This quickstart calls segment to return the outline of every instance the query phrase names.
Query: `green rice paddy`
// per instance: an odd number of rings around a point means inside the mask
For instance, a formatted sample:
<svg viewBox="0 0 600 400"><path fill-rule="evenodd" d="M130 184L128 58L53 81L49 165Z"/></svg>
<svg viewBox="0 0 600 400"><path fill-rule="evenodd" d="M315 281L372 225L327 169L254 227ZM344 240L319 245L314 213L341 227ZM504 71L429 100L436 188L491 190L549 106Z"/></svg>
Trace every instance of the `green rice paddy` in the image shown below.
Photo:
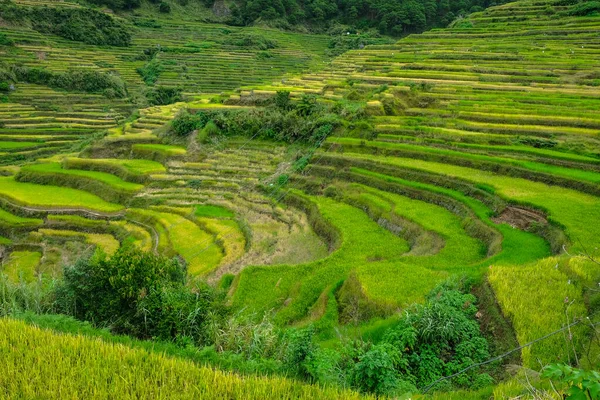
<svg viewBox="0 0 600 400"><path fill-rule="evenodd" d="M0 48L3 61L61 72L75 67L116 74L129 86L130 98L58 90L21 81L0 103L0 251L3 272L12 281L32 282L45 264L77 259L82 246L97 248L110 255L129 239L142 249L182 260L189 274L215 284L227 276L229 302L235 312L253 317L269 314L280 328L313 326L317 340L330 344L351 329L368 340L396 322L400 313L423 301L432 289L449 278L468 277L478 289L490 287L487 302L523 344L563 327L566 319L591 317L597 307L589 288L598 286L600 269L582 254L600 258L600 97L598 75L600 18L559 15L567 7L552 0L524 0L470 14L461 23L404 38L394 44L372 45L329 59L325 52L329 37L257 27L228 27L196 21L177 4L172 15L160 18L161 29L136 26L132 46L124 48L98 47L39 33L27 27L0 26L0 31L15 42L14 49ZM314 154L307 146L223 135L201 143L172 136L169 125L179 112L243 112L264 106L278 91L289 91L294 105L306 94L314 95L318 105L335 105L341 114L357 115L341 124ZM157 59L163 66L154 86L184 87L182 101L160 107L136 103L148 88L137 70L145 66L144 51L161 44ZM589 332L578 328L570 346L559 336L521 350L522 364L528 368L570 356L571 347L580 352ZM347 282L357 282L353 300L375 310L375 315L357 317L354 326L345 321L340 293ZM226 37L245 33L263 36L278 43L266 58L256 49L241 49L229 43ZM33 238L52 246L22 250ZM146 3L135 18L152 15ZM298 161L310 152L308 165L297 169ZM54 256L52 245L64 248L63 258ZM80 6L67 0L51 7ZM42 4L41 0L21 0L19 4ZM496 388L509 390L512 380Z"/></svg>

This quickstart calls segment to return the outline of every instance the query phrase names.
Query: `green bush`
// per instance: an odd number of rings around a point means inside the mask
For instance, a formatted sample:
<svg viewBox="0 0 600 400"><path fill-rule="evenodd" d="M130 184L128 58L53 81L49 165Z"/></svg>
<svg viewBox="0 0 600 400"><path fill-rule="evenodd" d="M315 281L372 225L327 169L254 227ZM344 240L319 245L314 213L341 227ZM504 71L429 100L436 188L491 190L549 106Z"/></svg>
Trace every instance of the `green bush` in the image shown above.
<svg viewBox="0 0 600 400"><path fill-rule="evenodd" d="M159 7L159 12L164 13L170 13L171 11L171 7L168 3L164 2L160 2Z"/></svg>
<svg viewBox="0 0 600 400"><path fill-rule="evenodd" d="M93 93L103 93L109 96L121 98L127 96L127 90L124 82L117 76L108 73L89 70L69 70L65 72L54 72L41 68L35 68L23 66L13 66L12 71L17 80L71 91L79 91Z"/></svg>
<svg viewBox="0 0 600 400"><path fill-rule="evenodd" d="M262 50L267 50L277 48L279 44L275 40L266 38L260 35L256 34L239 33L230 35L225 39L224 44L227 45L238 47L248 48Z"/></svg>
<svg viewBox="0 0 600 400"><path fill-rule="evenodd" d="M441 285L432 291L425 305L417 305L392 329L385 335L384 342L393 345L401 354L402 359L399 372L418 387L423 387L430 384L439 378L459 371L471 364L484 361L489 357L488 344L480 331L479 325L475 317L477 310L474 295L462 293L459 289L466 290L455 283ZM459 387L471 387L479 376L479 371L475 369L455 377L452 382Z"/></svg>
<svg viewBox="0 0 600 400"><path fill-rule="evenodd" d="M138 0L86 0L91 3L102 6L107 6L114 10L129 10L140 7L142 1Z"/></svg>
<svg viewBox="0 0 600 400"><path fill-rule="evenodd" d="M585 1L587 2L582 2L572 6L566 11L567 15L576 16L583 16L594 15L600 13L600 1Z"/></svg>
<svg viewBox="0 0 600 400"><path fill-rule="evenodd" d="M176 116L171 123L171 130L178 136L186 136L195 130L201 129L205 126L208 121L208 117L204 113L200 112L193 114L190 113L186 110L181 110Z"/></svg>
<svg viewBox="0 0 600 400"><path fill-rule="evenodd" d="M297 110L285 111L277 107L255 108L249 110L223 111L210 112L209 116L214 122L222 134L230 136L248 136L262 139L273 140L291 143L298 142L317 144L332 133L335 127L340 124L340 119L337 115L329 113L325 109L321 109L315 105L311 105L312 109L310 116L300 114Z"/></svg>
<svg viewBox="0 0 600 400"><path fill-rule="evenodd" d="M131 41L131 35L125 24L105 13L88 8L46 7L21 7L9 2L0 4L0 12L4 20L11 23L18 23L29 22L34 30L41 32L60 36L69 40L78 41L94 45L129 46Z"/></svg>
<svg viewBox="0 0 600 400"><path fill-rule="evenodd" d="M148 85L153 85L158 79L160 74L164 68L162 63L157 58L153 58L142 67L137 68L136 71L142 78L143 81Z"/></svg>
<svg viewBox="0 0 600 400"><path fill-rule="evenodd" d="M0 92L5 92L5 93L10 91L11 85L9 82L4 81L0 81Z"/></svg>
<svg viewBox="0 0 600 400"><path fill-rule="evenodd" d="M197 136L196 138L197 142L202 144L207 142L208 138L212 136L217 136L220 132L220 131L216 124L215 124L212 120L207 122L205 126L199 131Z"/></svg>
<svg viewBox="0 0 600 400"><path fill-rule="evenodd" d="M290 92L289 91L285 91L281 90L283 91L277 91L274 99L274 103L276 106L278 108L285 111L290 110L292 107L290 96Z"/></svg>
<svg viewBox="0 0 600 400"><path fill-rule="evenodd" d="M124 245L110 259L100 253L87 260L80 260L74 265L64 268L64 279L56 291L57 303L63 312L96 324L110 326L117 332L125 333L143 338L178 339L187 338L198 344L204 344L206 340L206 330L204 326L208 319L209 311L220 315L224 309L216 291L204 284L195 285L192 289L186 286L186 270L176 259L168 259L143 252L129 245Z"/></svg>
<svg viewBox="0 0 600 400"><path fill-rule="evenodd" d="M182 89L180 88L170 87L159 86L146 90L145 95L149 105L165 105L175 103L183 100Z"/></svg>
<svg viewBox="0 0 600 400"><path fill-rule="evenodd" d="M13 46L14 44L14 42L8 37L3 33L0 32L0 46Z"/></svg>

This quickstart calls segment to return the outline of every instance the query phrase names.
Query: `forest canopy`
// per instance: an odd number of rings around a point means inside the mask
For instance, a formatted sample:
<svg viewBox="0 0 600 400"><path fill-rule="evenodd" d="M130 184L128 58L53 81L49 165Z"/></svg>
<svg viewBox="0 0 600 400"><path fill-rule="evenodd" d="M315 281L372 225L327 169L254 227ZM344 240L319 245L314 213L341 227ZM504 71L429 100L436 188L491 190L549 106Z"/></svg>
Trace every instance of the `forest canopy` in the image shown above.
<svg viewBox="0 0 600 400"><path fill-rule="evenodd" d="M478 11L505 1L501 0L462 0L458 1L440 0L338 0L334 1L324 0L241 0L231 7L230 23L237 25L248 25L260 20L284 20L291 25L302 24L321 26L332 21L348 25L357 29L377 28L383 34L399 36L415 32L420 32L429 28L447 25L459 16ZM205 5L212 6L215 0L204 0Z"/></svg>

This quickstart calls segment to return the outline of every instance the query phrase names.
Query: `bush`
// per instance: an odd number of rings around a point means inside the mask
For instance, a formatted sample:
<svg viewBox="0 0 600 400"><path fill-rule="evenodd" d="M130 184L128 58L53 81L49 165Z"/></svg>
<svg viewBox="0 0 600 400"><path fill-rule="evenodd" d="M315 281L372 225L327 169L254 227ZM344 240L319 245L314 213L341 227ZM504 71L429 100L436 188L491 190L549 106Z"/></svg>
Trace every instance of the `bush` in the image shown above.
<svg viewBox="0 0 600 400"><path fill-rule="evenodd" d="M90 3L103 6L106 6L114 10L129 10L140 7L142 1L138 0L88 0Z"/></svg>
<svg viewBox="0 0 600 400"><path fill-rule="evenodd" d="M594 15L600 13L600 1L590 1L588 2L582 2L573 6L568 9L567 14L573 16L585 16Z"/></svg>
<svg viewBox="0 0 600 400"><path fill-rule="evenodd" d="M0 32L0 46L13 46L14 44L14 42L8 37L4 34Z"/></svg>
<svg viewBox="0 0 600 400"><path fill-rule="evenodd" d="M287 111L292 108L290 97L290 92L288 91L277 91L274 100L276 107L284 111Z"/></svg>
<svg viewBox="0 0 600 400"><path fill-rule="evenodd" d="M398 325L385 335L384 342L393 345L401 354L402 360L397 363L404 376L419 387L426 386L442 376L460 371L467 365L483 361L489 357L488 344L482 335L475 317L477 311L474 295L461 293L457 285L442 285L432 291L425 305L418 305L408 312ZM461 387L472 387L475 382L479 382L478 371L474 369L455 378L452 382Z"/></svg>
<svg viewBox="0 0 600 400"><path fill-rule="evenodd" d="M217 292L204 284L196 285L192 290L186 286L186 268L175 259L168 259L143 252L130 245L124 245L110 258L98 253L90 259L78 261L75 265L64 268L64 280L56 291L57 303L63 312L99 325L110 326L117 332L129 334L143 338L157 337L163 339L189 338L200 345L206 341L206 331L204 327L210 311L221 314L223 310Z"/></svg>
<svg viewBox="0 0 600 400"><path fill-rule="evenodd" d="M164 13L170 13L171 11L171 7L169 4L165 2L161 2L159 5L159 12Z"/></svg>
<svg viewBox="0 0 600 400"><path fill-rule="evenodd" d="M263 37L263 36L255 34L249 34L244 33L240 34L233 34L229 36L225 39L224 44L232 46L262 50L274 49L278 47L277 41Z"/></svg>
<svg viewBox="0 0 600 400"><path fill-rule="evenodd" d="M395 347L385 343L373 346L370 350L360 356L359 361L355 364L353 374L354 386L363 392L370 392L380 395L393 394L399 383L399 376L395 365L400 361L399 353Z"/></svg>
<svg viewBox="0 0 600 400"><path fill-rule="evenodd" d="M147 90L145 94L147 100L150 105L165 105L175 103L183 100L182 90L181 88L169 87L158 86Z"/></svg>
<svg viewBox="0 0 600 400"><path fill-rule="evenodd" d="M176 135L181 136L186 136L195 130L203 128L208 121L208 117L204 113L200 112L193 114L190 113L186 110L182 110L176 116L171 123L171 129Z"/></svg>
<svg viewBox="0 0 600 400"><path fill-rule="evenodd" d="M13 66L12 71L16 80L72 91L79 91L93 93L105 93L115 97L122 98L127 95L127 90L123 81L119 77L109 73L87 70L69 70L63 73L50 71L43 68L34 68L23 66Z"/></svg>
<svg viewBox="0 0 600 400"><path fill-rule="evenodd" d="M220 111L210 113L209 116L224 135L237 136L248 136L263 139L281 141L290 143L302 142L315 144L319 143L333 132L334 128L340 124L340 118L333 114L326 113L326 110L315 107L309 117L301 115L298 111L294 110L286 112L276 107L268 107L245 110L224 112Z"/></svg>
<svg viewBox="0 0 600 400"><path fill-rule="evenodd" d="M220 131L216 124L215 124L212 120L207 122L203 129L199 131L197 136L196 138L197 142L202 144L207 142L208 138L212 136L217 136L220 132Z"/></svg>
<svg viewBox="0 0 600 400"><path fill-rule="evenodd" d="M148 85L153 85L158 79L160 74L163 70L163 66L161 62L157 58L153 58L142 67L137 68L136 71L142 78L143 81Z"/></svg>

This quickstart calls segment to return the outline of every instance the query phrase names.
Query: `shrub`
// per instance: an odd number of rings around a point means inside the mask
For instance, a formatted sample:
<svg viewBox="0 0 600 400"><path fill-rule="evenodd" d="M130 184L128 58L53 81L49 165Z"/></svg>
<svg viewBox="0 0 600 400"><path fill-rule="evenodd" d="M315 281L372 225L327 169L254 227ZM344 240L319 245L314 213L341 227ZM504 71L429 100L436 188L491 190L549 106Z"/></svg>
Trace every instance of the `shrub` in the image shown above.
<svg viewBox="0 0 600 400"><path fill-rule="evenodd" d="M355 364L353 374L354 386L363 392L369 392L384 395L393 393L399 384L399 376L395 365L400 361L399 354L396 348L386 343L383 344L376 345L359 357L359 361Z"/></svg>
<svg viewBox="0 0 600 400"><path fill-rule="evenodd" d="M333 132L334 128L340 124L340 119L336 115L326 113L324 109L315 108L310 117L301 115L294 110L287 112L275 107L224 112L220 111L209 113L210 117L224 135L237 136L247 136L270 140L282 141L290 143L297 142L318 143Z"/></svg>
<svg viewBox="0 0 600 400"><path fill-rule="evenodd" d="M589 1L587 2L582 2L577 4L573 6L568 9L567 14L573 16L583 16L594 15L600 13L600 1Z"/></svg>
<svg viewBox="0 0 600 400"><path fill-rule="evenodd" d="M199 143L206 143L209 137L213 136L217 136L220 132L220 131L216 124L211 120L212 121L208 121L202 130L199 131L197 136L196 139Z"/></svg>
<svg viewBox="0 0 600 400"><path fill-rule="evenodd" d="M232 46L262 50L266 50L273 49L278 47L277 41L260 36L262 35L241 33L239 34L234 34L230 35L225 39L224 44Z"/></svg>
<svg viewBox="0 0 600 400"><path fill-rule="evenodd" d="M148 85L153 85L158 79L160 74L163 70L163 64L157 58L153 58L142 67L137 68L136 71L142 78L143 81Z"/></svg>
<svg viewBox="0 0 600 400"><path fill-rule="evenodd" d="M280 109L286 111L290 109L291 107L290 93L289 91L285 91L281 90L283 91L277 91L274 101L275 105Z"/></svg>
<svg viewBox="0 0 600 400"><path fill-rule="evenodd" d="M309 116L315 111L317 104L316 96L312 95L303 94L299 102L296 106L299 115L304 116Z"/></svg>
<svg viewBox="0 0 600 400"><path fill-rule="evenodd" d="M13 46L14 44L14 42L8 37L4 34L0 32L0 46Z"/></svg>
<svg viewBox="0 0 600 400"><path fill-rule="evenodd" d="M192 290L185 286L186 278L185 268L175 259L168 259L143 252L130 245L124 245L110 259L100 253L87 260L80 260L74 265L64 268L64 280L57 290L57 303L63 312L97 324L112 326L114 330L143 338L156 337L163 339L171 339L187 337L198 343L203 343L206 339L204 326L209 311L221 314L217 293L205 284L196 285Z"/></svg>
<svg viewBox="0 0 600 400"><path fill-rule="evenodd" d="M564 398L574 400L583 400L600 398L600 373L592 370L588 371L562 364L552 364L545 367L541 376L555 382L552 386L555 390L558 386L557 394Z"/></svg>
<svg viewBox="0 0 600 400"><path fill-rule="evenodd" d="M307 362L314 356L316 349L313 339L315 331L313 327L309 327L304 329L290 329L287 333L287 346L284 358L284 362L288 369L295 372L299 376L306 378L310 376L307 366Z"/></svg>
<svg viewBox="0 0 600 400"><path fill-rule="evenodd" d="M338 56L350 50L363 48L367 45L374 44L390 44L395 42L391 39L380 37L378 34L372 35L373 34L347 35L345 31L344 34L340 34L329 40L328 45L327 55L333 57Z"/></svg>
<svg viewBox="0 0 600 400"><path fill-rule="evenodd" d="M129 10L140 7L142 1L138 0L88 0L90 3L98 5L104 5L114 10Z"/></svg>
<svg viewBox="0 0 600 400"><path fill-rule="evenodd" d="M182 110L176 116L171 123L171 129L176 135L181 136L186 136L193 131L199 129L203 128L207 122L208 118L204 113L200 112L193 114L189 113L187 110Z"/></svg>
<svg viewBox="0 0 600 400"><path fill-rule="evenodd" d="M442 376L460 371L464 366L483 361L489 357L488 344L482 335L475 317L477 310L475 306L475 296L460 292L468 288L462 288L455 283L441 285L432 291L425 305L417 305L393 328L385 335L384 342L393 345L401 354L402 360L397 364L405 377L419 387L426 386ZM477 370L472 370L454 378L453 382L460 387L471 387L480 380Z"/></svg>
<svg viewBox="0 0 600 400"><path fill-rule="evenodd" d="M127 90L123 81L117 76L108 73L89 70L69 70L63 73L50 71L43 68L35 68L23 66L13 66L12 71L16 80L72 91L79 91L93 93L106 93L114 97L124 98L127 94Z"/></svg>
<svg viewBox="0 0 600 400"><path fill-rule="evenodd" d="M161 2L159 5L159 12L164 13L170 13L171 11L171 7L169 4L165 2Z"/></svg>
<svg viewBox="0 0 600 400"><path fill-rule="evenodd" d="M146 90L145 95L147 100L150 105L165 105L175 103L183 100L182 89L180 88L170 87L159 86Z"/></svg>

